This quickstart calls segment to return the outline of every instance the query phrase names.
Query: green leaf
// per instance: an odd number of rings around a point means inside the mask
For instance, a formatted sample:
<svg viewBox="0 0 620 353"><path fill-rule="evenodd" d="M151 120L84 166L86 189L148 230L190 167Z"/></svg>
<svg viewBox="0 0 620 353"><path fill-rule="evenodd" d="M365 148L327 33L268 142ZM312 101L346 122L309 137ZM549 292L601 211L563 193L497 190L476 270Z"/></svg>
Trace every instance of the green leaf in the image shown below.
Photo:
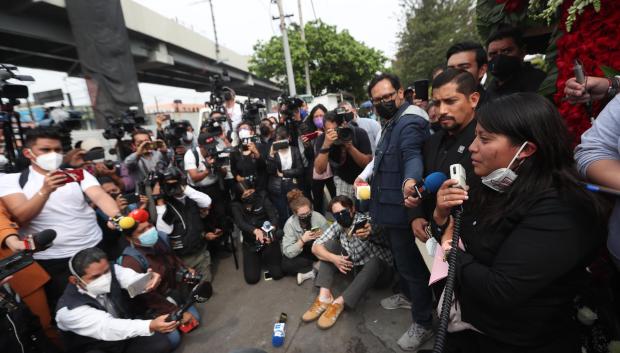
<svg viewBox="0 0 620 353"><path fill-rule="evenodd" d="M609 78L620 75L620 71L619 71L615 69L604 65L600 65L599 67L603 72L605 76Z"/></svg>

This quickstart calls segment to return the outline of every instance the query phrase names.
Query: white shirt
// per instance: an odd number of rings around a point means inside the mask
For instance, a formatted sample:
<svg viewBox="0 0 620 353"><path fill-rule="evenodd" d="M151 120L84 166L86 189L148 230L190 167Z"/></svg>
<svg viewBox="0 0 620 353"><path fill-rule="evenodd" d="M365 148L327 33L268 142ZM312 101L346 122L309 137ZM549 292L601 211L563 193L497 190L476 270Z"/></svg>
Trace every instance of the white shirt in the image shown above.
<svg viewBox="0 0 620 353"><path fill-rule="evenodd" d="M207 208L211 205L212 199L208 195L204 193L194 189L189 186L185 186L184 195L192 200L197 203L199 208ZM160 231L168 234L172 233L173 229L171 225L167 223L163 220L163 216L166 210L166 205L156 205L157 217L156 228ZM180 201L184 202L183 200Z"/></svg>
<svg viewBox="0 0 620 353"><path fill-rule="evenodd" d="M226 107L227 111L227 115L230 120L231 120L233 131L237 131L237 127L241 122L243 113L242 113L240 105L235 102L235 103L231 110L230 108ZM227 132L229 131L229 127L227 123L226 123L224 127L224 131Z"/></svg>
<svg viewBox="0 0 620 353"><path fill-rule="evenodd" d="M290 146L289 148L288 148L284 150L279 150L278 153L280 158L281 166L281 170L283 171L288 170L292 168L293 161L292 160L292 154Z"/></svg>
<svg viewBox="0 0 620 353"><path fill-rule="evenodd" d="M100 185L95 177L84 170L84 180L80 183L72 182L60 187L50 194L40 213L28 223L22 225L20 231L21 235L36 233L48 228L56 231L57 235L49 249L34 254L34 259L52 259L69 258L77 252L84 249L96 246L102 239L102 232L97 223L95 211L87 204L84 193L88 188ZM23 189L19 185L20 173L6 174L0 177L0 197L20 193L24 194L27 199L34 197L40 190L43 185L45 176L30 168L28 180Z"/></svg>
<svg viewBox="0 0 620 353"><path fill-rule="evenodd" d="M206 169L205 163L206 160L201 153L199 148L195 148L187 151L184 157L184 167L186 171L197 169L198 172L204 172ZM200 181L193 181L188 172L188 182L190 185L199 187L212 185L218 181L217 175L213 174L208 175ZM197 164L195 156L197 153L198 157L198 166Z"/></svg>
<svg viewBox="0 0 620 353"><path fill-rule="evenodd" d="M107 312L87 305L83 305L70 310L66 306L56 312L56 320L58 328L64 331L68 331L83 336L103 341L119 341L139 336L150 336L154 333L150 331L149 327L151 320L144 320L122 319L116 318ZM131 284L143 276L143 275L132 270L118 265L114 265L115 276L121 287L125 289ZM85 291L78 286L78 291L99 300L100 299Z"/></svg>
<svg viewBox="0 0 620 353"><path fill-rule="evenodd" d="M366 182L369 182L372 177L373 173L374 164L375 158L374 160L374 156L370 163L368 163L364 169L360 174L360 175L357 177ZM376 136L376 138L373 145L377 146L381 138L381 130Z"/></svg>

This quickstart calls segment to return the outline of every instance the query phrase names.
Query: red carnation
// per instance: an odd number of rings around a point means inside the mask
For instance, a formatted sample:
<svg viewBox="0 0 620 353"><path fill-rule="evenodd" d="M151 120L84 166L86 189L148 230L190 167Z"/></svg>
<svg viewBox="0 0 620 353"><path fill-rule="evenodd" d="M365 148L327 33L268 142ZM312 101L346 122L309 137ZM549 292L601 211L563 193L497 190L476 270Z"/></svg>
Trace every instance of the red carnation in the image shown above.
<svg viewBox="0 0 620 353"><path fill-rule="evenodd" d="M507 12L519 12L524 9L525 5L527 5L528 1L526 0L496 0L497 5L498 4L505 4L504 9Z"/></svg>

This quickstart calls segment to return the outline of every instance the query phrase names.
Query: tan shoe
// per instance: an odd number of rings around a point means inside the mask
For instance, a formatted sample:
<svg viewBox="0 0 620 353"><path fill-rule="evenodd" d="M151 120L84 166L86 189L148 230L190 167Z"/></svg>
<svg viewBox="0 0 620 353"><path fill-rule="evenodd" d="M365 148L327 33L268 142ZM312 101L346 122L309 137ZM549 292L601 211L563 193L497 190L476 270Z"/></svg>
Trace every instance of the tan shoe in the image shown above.
<svg viewBox="0 0 620 353"><path fill-rule="evenodd" d="M331 303L324 303L320 301L318 297L317 297L313 303L307 311L303 314L302 319L305 323L310 322L315 320L327 309L330 304Z"/></svg>
<svg viewBox="0 0 620 353"><path fill-rule="evenodd" d="M344 304L333 303L329 305L326 311L322 314L317 323L319 328L324 329L328 329L332 327L336 322L338 318L344 309Z"/></svg>

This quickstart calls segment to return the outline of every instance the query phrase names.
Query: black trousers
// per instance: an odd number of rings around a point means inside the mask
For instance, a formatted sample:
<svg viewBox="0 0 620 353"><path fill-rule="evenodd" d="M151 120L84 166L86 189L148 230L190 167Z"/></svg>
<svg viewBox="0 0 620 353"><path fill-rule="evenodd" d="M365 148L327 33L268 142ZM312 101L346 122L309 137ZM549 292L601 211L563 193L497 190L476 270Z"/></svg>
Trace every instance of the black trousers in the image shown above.
<svg viewBox="0 0 620 353"><path fill-rule="evenodd" d="M312 186L313 204L314 210L322 214L326 213L325 212L323 204L324 204L324 188L327 187L328 191L332 198L336 196L336 187L334 182L333 177L323 180L312 180Z"/></svg>
<svg viewBox="0 0 620 353"><path fill-rule="evenodd" d="M232 221L229 215L233 213L230 212L230 206L231 202L229 193L221 188L220 183L218 182L212 185L196 188L200 191L208 195L212 200L212 206L210 212L210 216L212 216L215 221L216 228L220 228L227 234L233 230Z"/></svg>
<svg viewBox="0 0 620 353"><path fill-rule="evenodd" d="M284 275L281 265L282 256L279 242L274 242L263 247L262 251L256 252L255 244L244 241L242 246L243 250L243 269L245 281L249 284L254 284L260 281L262 270L262 265L266 265L265 266L275 280L281 279ZM249 236L253 238L253 234L243 234L244 238Z"/></svg>
<svg viewBox="0 0 620 353"><path fill-rule="evenodd" d="M290 275L294 276L298 273L304 273L309 272L312 268L314 262L319 260L311 251L313 241L305 244L303 249L301 253L297 256L293 258L289 258L285 256L282 256L282 269L285 275Z"/></svg>
<svg viewBox="0 0 620 353"><path fill-rule="evenodd" d="M532 347L513 346L496 340L488 336L472 330L467 330L448 334L445 347L444 352L449 353L576 353L580 352L579 334L575 330L571 330L555 337L550 337L548 343L542 346Z"/></svg>
<svg viewBox="0 0 620 353"><path fill-rule="evenodd" d="M156 333L151 336L141 336L132 338L125 341L125 346L122 352L125 353L141 353L145 352L152 353L168 353L173 351L172 347L166 335L160 333ZM109 353L105 350L94 348L84 353Z"/></svg>
<svg viewBox="0 0 620 353"><path fill-rule="evenodd" d="M36 260L45 270L50 275L50 280L45 284L44 288L51 313L56 313L56 305L63 293L67 284L70 273L68 265L69 258L62 258L60 259Z"/></svg>

